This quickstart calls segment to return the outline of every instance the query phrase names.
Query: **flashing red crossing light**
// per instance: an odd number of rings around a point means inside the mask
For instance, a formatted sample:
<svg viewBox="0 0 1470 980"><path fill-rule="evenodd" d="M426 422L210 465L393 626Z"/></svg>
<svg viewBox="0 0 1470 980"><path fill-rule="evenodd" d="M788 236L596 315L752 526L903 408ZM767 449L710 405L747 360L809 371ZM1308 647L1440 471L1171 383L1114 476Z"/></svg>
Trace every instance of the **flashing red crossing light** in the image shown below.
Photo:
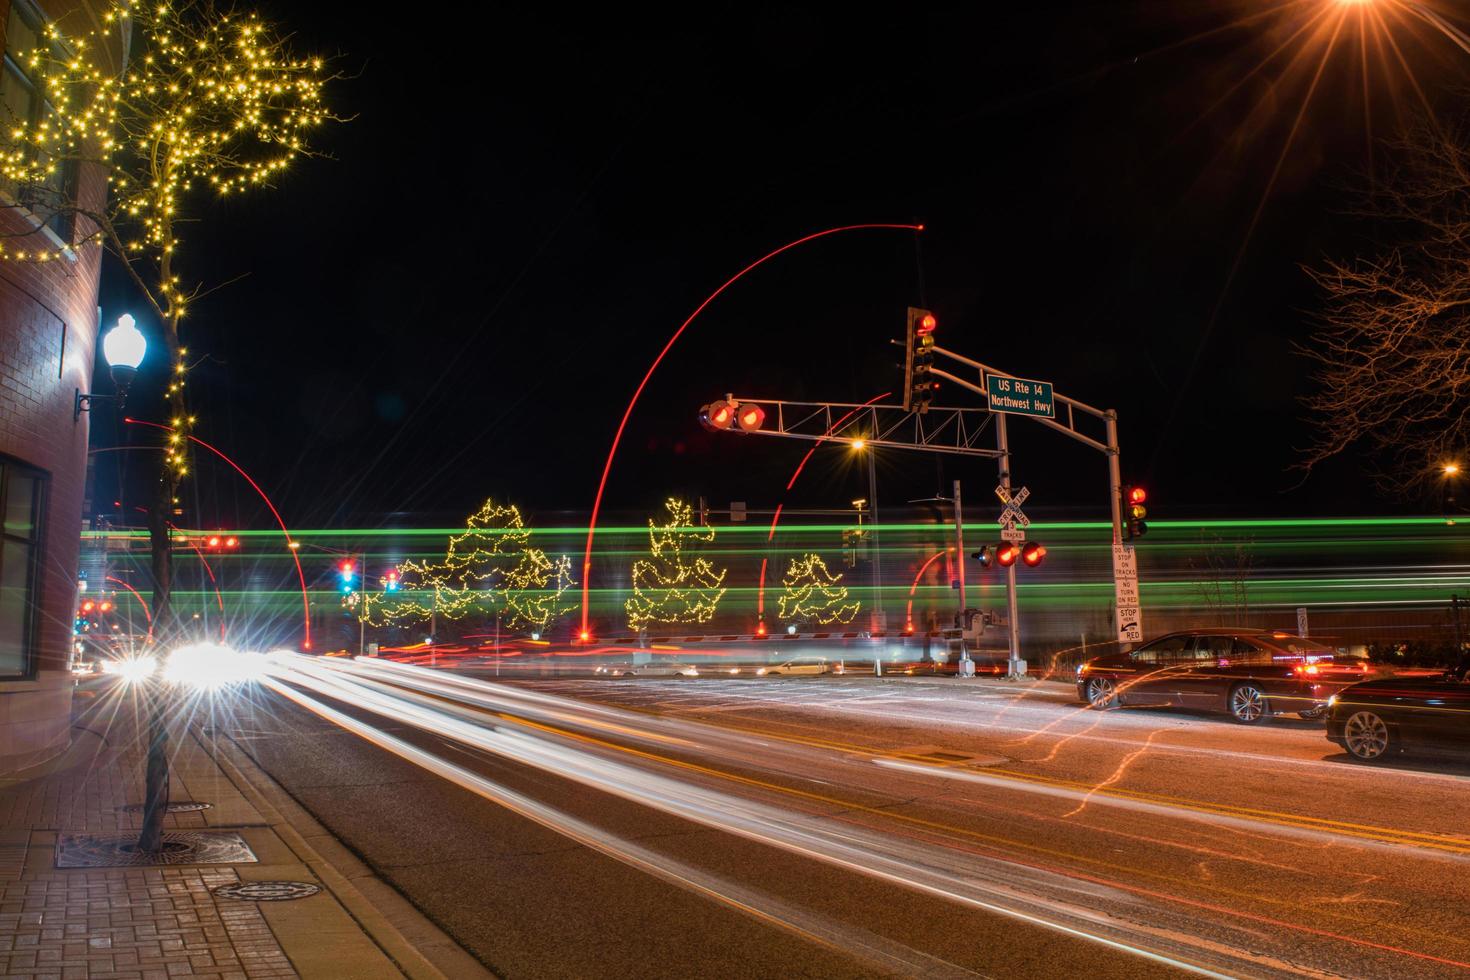
<svg viewBox="0 0 1470 980"><path fill-rule="evenodd" d="M760 406L748 404L739 407L737 414L737 421L740 429L746 432L757 431L762 427L765 417L765 412Z"/></svg>
<svg viewBox="0 0 1470 980"><path fill-rule="evenodd" d="M1023 563L1030 567L1034 567L1039 566L1047 553L1047 549L1043 545L1038 542L1030 542L1022 549L1021 556Z"/></svg>
<svg viewBox="0 0 1470 980"><path fill-rule="evenodd" d="M221 543L221 538L217 535L212 535L207 538L206 542L206 546L212 549L218 548Z"/></svg>
<svg viewBox="0 0 1470 980"><path fill-rule="evenodd" d="M699 421L705 428L717 431L728 430L735 421L737 405L727 400L712 403L703 407L699 414Z"/></svg>
<svg viewBox="0 0 1470 980"><path fill-rule="evenodd" d="M232 549L238 547L238 539L233 536L225 537L223 544L228 549Z"/></svg>
<svg viewBox="0 0 1470 980"><path fill-rule="evenodd" d="M995 546L995 562L1002 567L1011 567L1021 554L1021 548L1016 544L1008 542L1003 542Z"/></svg>

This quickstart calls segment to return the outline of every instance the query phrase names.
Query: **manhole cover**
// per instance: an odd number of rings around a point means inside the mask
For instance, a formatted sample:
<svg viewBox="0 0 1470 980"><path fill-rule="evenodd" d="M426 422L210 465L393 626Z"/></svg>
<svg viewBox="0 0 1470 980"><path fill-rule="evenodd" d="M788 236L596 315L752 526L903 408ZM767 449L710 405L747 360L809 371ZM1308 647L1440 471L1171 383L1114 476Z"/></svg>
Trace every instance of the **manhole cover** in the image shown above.
<svg viewBox="0 0 1470 980"><path fill-rule="evenodd" d="M196 812L211 808L212 804L204 802L189 801L169 802L166 807L166 813ZM118 808L119 812L138 813L143 812L146 804L137 803L128 804Z"/></svg>
<svg viewBox="0 0 1470 980"><path fill-rule="evenodd" d="M77 868L256 863L258 859L240 835L234 832L199 832L174 831L163 834L163 849L157 853L137 850L137 833L87 834L64 832L58 835L55 852L55 868Z"/></svg>
<svg viewBox="0 0 1470 980"><path fill-rule="evenodd" d="M319 886L304 882L280 880L282 881L253 881L228 884L213 889L214 895L244 901L285 901L305 898L317 894L320 890Z"/></svg>

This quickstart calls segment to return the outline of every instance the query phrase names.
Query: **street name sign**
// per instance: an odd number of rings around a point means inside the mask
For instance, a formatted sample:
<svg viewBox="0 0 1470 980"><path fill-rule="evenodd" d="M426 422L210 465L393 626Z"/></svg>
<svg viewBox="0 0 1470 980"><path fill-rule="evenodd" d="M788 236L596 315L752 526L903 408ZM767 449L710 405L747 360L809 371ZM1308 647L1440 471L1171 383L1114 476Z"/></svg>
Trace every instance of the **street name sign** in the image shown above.
<svg viewBox="0 0 1470 980"><path fill-rule="evenodd" d="M1115 544L1113 548L1117 638L1119 642L1134 643L1141 642L1143 638L1136 555L1135 549L1131 545Z"/></svg>
<svg viewBox="0 0 1470 980"><path fill-rule="evenodd" d="M992 374L986 374L986 384L989 410L993 412L1026 415L1036 417L1055 418L1052 383Z"/></svg>

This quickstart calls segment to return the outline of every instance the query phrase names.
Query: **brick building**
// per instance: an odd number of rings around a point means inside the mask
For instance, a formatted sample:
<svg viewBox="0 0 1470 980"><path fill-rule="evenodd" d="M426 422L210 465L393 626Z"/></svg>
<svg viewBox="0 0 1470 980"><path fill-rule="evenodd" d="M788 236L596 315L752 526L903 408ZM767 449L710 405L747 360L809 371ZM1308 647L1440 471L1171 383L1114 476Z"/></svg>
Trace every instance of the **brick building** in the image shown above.
<svg viewBox="0 0 1470 980"><path fill-rule="evenodd" d="M77 576L88 442L88 414L74 418L75 392L90 392L98 323L99 248L93 244L45 262L0 261L0 572L0 773L11 772L57 755L69 745L72 681L67 669L77 597ZM4 58L0 73L0 120L45 118L49 108L26 68L25 53L39 45L44 22L65 17L63 25L96 23L95 10L83 3L0 0L0 24L4 24ZM70 213L49 213L25 189L0 183L0 230L9 248L56 251L72 241L77 232ZM57 169L55 190L99 211L107 188L101 170L71 163Z"/></svg>

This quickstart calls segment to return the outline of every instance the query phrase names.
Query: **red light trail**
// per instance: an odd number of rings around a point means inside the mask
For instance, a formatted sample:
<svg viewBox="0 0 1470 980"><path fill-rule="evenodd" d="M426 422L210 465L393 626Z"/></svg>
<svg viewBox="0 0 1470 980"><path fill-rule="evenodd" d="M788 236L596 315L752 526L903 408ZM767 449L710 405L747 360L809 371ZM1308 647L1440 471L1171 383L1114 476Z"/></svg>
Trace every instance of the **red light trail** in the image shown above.
<svg viewBox="0 0 1470 980"><path fill-rule="evenodd" d="M304 635L304 649L311 649L309 598L304 576L297 553L294 549L289 549L291 538L290 533L275 506L263 489L236 463L219 449L196 437L188 435L189 440L213 453L232 467L253 488L266 504L286 537L289 550L298 574L303 605ZM175 430L171 427L156 423L125 417L126 424L138 424L170 432Z"/></svg>
<svg viewBox="0 0 1470 980"><path fill-rule="evenodd" d="M590 570L593 544L600 506L612 463L629 418L650 378L661 362L688 326L703 310L729 287L749 272L782 253L810 241L848 231L871 229L922 231L923 225L888 223L865 223L831 228L799 238L770 252L746 266L711 293L678 328L657 355L635 390L616 430L601 476L591 512L582 568L581 628L578 636L586 643L590 638L589 616Z"/></svg>

